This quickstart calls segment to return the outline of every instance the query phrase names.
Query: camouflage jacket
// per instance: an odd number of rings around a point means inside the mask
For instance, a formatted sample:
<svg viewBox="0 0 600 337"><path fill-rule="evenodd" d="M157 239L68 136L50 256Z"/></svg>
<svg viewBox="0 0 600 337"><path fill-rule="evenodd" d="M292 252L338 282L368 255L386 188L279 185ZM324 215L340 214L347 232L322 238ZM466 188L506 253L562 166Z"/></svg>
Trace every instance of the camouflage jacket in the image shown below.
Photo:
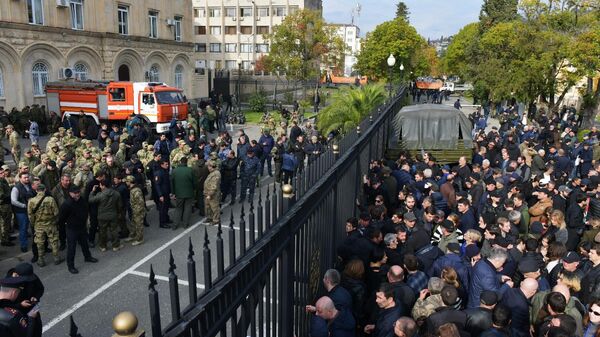
<svg viewBox="0 0 600 337"><path fill-rule="evenodd" d="M130 203L133 215L142 216L146 215L146 208L144 195L141 189L137 186L134 186L130 191Z"/></svg>
<svg viewBox="0 0 600 337"><path fill-rule="evenodd" d="M50 196L48 196L43 192L38 192L36 196L29 200L28 203L27 210L29 219L33 227L38 226L53 226L57 224L59 211L56 201Z"/></svg>
<svg viewBox="0 0 600 337"><path fill-rule="evenodd" d="M204 183L204 195L207 196L213 197L219 194L220 190L221 176L221 174L219 170L215 169L213 172L209 173L209 174Z"/></svg>
<svg viewBox="0 0 600 337"><path fill-rule="evenodd" d="M415 304L412 311L412 315L413 319L418 320L421 318L426 318L435 312L436 309L445 306L443 302L440 294L434 294L436 295L431 295L424 300L418 299Z"/></svg>

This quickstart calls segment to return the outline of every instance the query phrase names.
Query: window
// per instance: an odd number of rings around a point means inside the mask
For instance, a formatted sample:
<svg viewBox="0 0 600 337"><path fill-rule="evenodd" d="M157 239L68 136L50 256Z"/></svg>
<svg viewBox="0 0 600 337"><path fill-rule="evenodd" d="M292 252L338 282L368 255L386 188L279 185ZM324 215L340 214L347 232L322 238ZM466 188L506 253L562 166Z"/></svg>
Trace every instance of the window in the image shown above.
<svg viewBox="0 0 600 337"><path fill-rule="evenodd" d="M251 61L242 61L242 69L247 70L251 70Z"/></svg>
<svg viewBox="0 0 600 337"><path fill-rule="evenodd" d="M41 62L38 62L33 65L32 69L33 91L34 96L40 96L44 95L45 86L48 81L48 69L47 65Z"/></svg>
<svg viewBox="0 0 600 337"><path fill-rule="evenodd" d="M72 28L78 30L83 30L83 0L71 0L70 2L71 18Z"/></svg>
<svg viewBox="0 0 600 337"><path fill-rule="evenodd" d="M43 23L43 1L41 0L27 0L28 17L30 25L31 24L35 24L42 25Z"/></svg>
<svg viewBox="0 0 600 337"><path fill-rule="evenodd" d="M227 60L226 59L225 64L226 69L237 69L237 62L234 60Z"/></svg>
<svg viewBox="0 0 600 337"><path fill-rule="evenodd" d="M252 52L252 44L247 43L244 43L240 44L240 52L244 53L248 53Z"/></svg>
<svg viewBox="0 0 600 337"><path fill-rule="evenodd" d="M240 33L245 35L249 35L252 34L252 26L240 26Z"/></svg>
<svg viewBox="0 0 600 337"><path fill-rule="evenodd" d="M227 7L223 10L225 10L225 17L236 17L236 11L235 7Z"/></svg>
<svg viewBox="0 0 600 337"><path fill-rule="evenodd" d="M158 12L156 11L149 11L148 17L149 21L149 37L152 38L158 38Z"/></svg>
<svg viewBox="0 0 600 337"><path fill-rule="evenodd" d="M183 75L184 69L182 65L177 65L175 69L175 74L174 72L175 77L175 81L174 83L176 88L183 88Z"/></svg>
<svg viewBox="0 0 600 337"><path fill-rule="evenodd" d="M194 17L197 18L206 17L206 10L203 8L194 8Z"/></svg>
<svg viewBox="0 0 600 337"><path fill-rule="evenodd" d="M210 52L213 53L220 53L221 51L221 44L219 43L210 43Z"/></svg>
<svg viewBox="0 0 600 337"><path fill-rule="evenodd" d="M236 52L237 46L237 44L235 43L226 43L225 46L225 52L231 52L229 53Z"/></svg>
<svg viewBox="0 0 600 337"><path fill-rule="evenodd" d="M222 64L221 60L212 60L210 61L209 62L209 68L212 69L222 69Z"/></svg>
<svg viewBox="0 0 600 337"><path fill-rule="evenodd" d="M268 53L269 51L269 45L267 44L256 44L256 52L259 53Z"/></svg>
<svg viewBox="0 0 600 337"><path fill-rule="evenodd" d="M221 35L222 33L221 26L210 26L210 34L213 35Z"/></svg>
<svg viewBox="0 0 600 337"><path fill-rule="evenodd" d="M0 97L4 97L4 93L3 76L2 69L0 69Z"/></svg>
<svg viewBox="0 0 600 337"><path fill-rule="evenodd" d="M119 34L124 35L128 35L129 33L128 28L128 24L129 6L119 5L118 8L118 30Z"/></svg>
<svg viewBox="0 0 600 337"><path fill-rule="evenodd" d="M299 7L297 6L290 6L289 9L289 14L293 14L297 12L299 9Z"/></svg>
<svg viewBox="0 0 600 337"><path fill-rule="evenodd" d="M259 34L269 34L269 26L257 26L256 29L256 33Z"/></svg>
<svg viewBox="0 0 600 337"><path fill-rule="evenodd" d="M76 63L73 69L74 71L74 78L80 81L86 81L88 78L88 68L85 64L81 63Z"/></svg>
<svg viewBox="0 0 600 337"><path fill-rule="evenodd" d="M183 96L180 92L176 91L171 92L167 91L162 91L158 92L155 92L156 98L159 104L174 104L183 103L184 101Z"/></svg>
<svg viewBox="0 0 600 337"><path fill-rule="evenodd" d="M209 8L209 17L221 17L221 10L220 8L212 7L214 8Z"/></svg>
<svg viewBox="0 0 600 337"><path fill-rule="evenodd" d="M206 52L206 43L196 43L194 46L195 53L196 52Z"/></svg>
<svg viewBox="0 0 600 337"><path fill-rule="evenodd" d="M237 33L237 27L235 26L225 26L225 34L228 35L236 35Z"/></svg>
<svg viewBox="0 0 600 337"><path fill-rule="evenodd" d="M269 17L269 8L267 7L260 7L258 8L257 9L257 13L258 17Z"/></svg>
<svg viewBox="0 0 600 337"><path fill-rule="evenodd" d="M148 72L148 81L151 82L160 82L160 69L158 65L157 64L153 64Z"/></svg>
<svg viewBox="0 0 600 337"><path fill-rule="evenodd" d="M174 40L177 41L181 41L182 39L182 19L184 19L180 16L175 16L174 19L175 24L174 27Z"/></svg>
<svg viewBox="0 0 600 337"><path fill-rule="evenodd" d="M125 101L125 88L112 88L109 90L111 101Z"/></svg>
<svg viewBox="0 0 600 337"><path fill-rule="evenodd" d="M275 6L277 7L273 7L273 12L274 16L278 17L282 17L286 15L286 8L283 6Z"/></svg>
<svg viewBox="0 0 600 337"><path fill-rule="evenodd" d="M206 35L206 26L195 26L195 34L198 35Z"/></svg>
<svg viewBox="0 0 600 337"><path fill-rule="evenodd" d="M243 17L251 17L252 15L252 8L250 7L241 7L240 10L240 16Z"/></svg>

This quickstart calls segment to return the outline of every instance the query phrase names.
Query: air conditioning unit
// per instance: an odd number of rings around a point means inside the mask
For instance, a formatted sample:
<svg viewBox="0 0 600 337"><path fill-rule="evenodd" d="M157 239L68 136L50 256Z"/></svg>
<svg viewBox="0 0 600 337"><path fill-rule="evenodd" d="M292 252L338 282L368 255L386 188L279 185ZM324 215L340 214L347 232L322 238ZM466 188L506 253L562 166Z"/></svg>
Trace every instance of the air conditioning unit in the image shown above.
<svg viewBox="0 0 600 337"><path fill-rule="evenodd" d="M171 19L167 19L166 22L168 26L174 26L175 24L175 20Z"/></svg>
<svg viewBox="0 0 600 337"><path fill-rule="evenodd" d="M59 71L59 79L68 79L73 78L74 74L74 72L72 68L60 68Z"/></svg>
<svg viewBox="0 0 600 337"><path fill-rule="evenodd" d="M67 0L56 0L56 6L59 7L69 7L69 1Z"/></svg>

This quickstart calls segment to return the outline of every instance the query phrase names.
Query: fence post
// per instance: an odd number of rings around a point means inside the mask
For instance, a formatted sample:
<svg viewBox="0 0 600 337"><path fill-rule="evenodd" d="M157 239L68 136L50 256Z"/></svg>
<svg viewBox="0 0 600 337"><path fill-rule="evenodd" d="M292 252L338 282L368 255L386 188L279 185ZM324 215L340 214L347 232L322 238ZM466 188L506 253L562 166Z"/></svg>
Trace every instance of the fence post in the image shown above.
<svg viewBox="0 0 600 337"><path fill-rule="evenodd" d="M189 295L190 305L196 302L198 297L197 296L197 287L195 286L196 282L196 265L195 261L193 257L195 254L193 247L192 241L190 236L189 240L188 253L188 258L187 265L189 287Z"/></svg>
<svg viewBox="0 0 600 337"><path fill-rule="evenodd" d="M174 271L175 271L176 267L173 256L172 251L173 250L169 250L169 285L171 302L172 320L175 321L180 319L180 304L178 286L178 278Z"/></svg>
<svg viewBox="0 0 600 337"><path fill-rule="evenodd" d="M280 288L281 309L282 307L281 314L278 316L281 336L293 336L294 320L294 288L293 284L294 280L295 260L294 255L295 249L292 229L294 226L293 222L286 225L287 233L286 237L290 237L289 242L281 257L281 273L280 275L281 285L287 285ZM288 204L287 210L294 204L294 195L290 185L284 185L284 202Z"/></svg>
<svg viewBox="0 0 600 337"><path fill-rule="evenodd" d="M152 264L151 264L150 268L149 283L149 297L150 311L151 321L152 337L162 337L160 311L158 293L155 288L156 282Z"/></svg>
<svg viewBox="0 0 600 337"><path fill-rule="evenodd" d="M210 289L212 286L211 262L211 252L209 246L210 240L209 242L206 226L205 228L204 244L203 253L203 257L204 277L205 289Z"/></svg>

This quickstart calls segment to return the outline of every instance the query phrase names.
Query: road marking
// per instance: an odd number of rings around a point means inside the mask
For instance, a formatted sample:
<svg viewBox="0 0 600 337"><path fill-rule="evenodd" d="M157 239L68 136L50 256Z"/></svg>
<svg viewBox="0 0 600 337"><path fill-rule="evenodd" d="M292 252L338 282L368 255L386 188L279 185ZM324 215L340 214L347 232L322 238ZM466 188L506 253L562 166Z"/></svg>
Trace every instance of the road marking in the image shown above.
<svg viewBox="0 0 600 337"><path fill-rule="evenodd" d="M204 219L198 222L158 248L141 260L126 270L103 285L95 291L77 303L60 315L56 317L43 326L43 333L47 331L75 312L77 310L94 299L99 295L145 263L155 256L180 239L185 236L198 227L203 223Z"/></svg>
<svg viewBox="0 0 600 337"><path fill-rule="evenodd" d="M150 274L148 273L137 271L132 271L128 273L131 275L140 276L146 278L147 280L150 276ZM169 281L169 277L159 275L155 275L155 279L168 282ZM178 284L181 285L185 286L189 286L189 282L184 280L178 279ZM202 284L198 283L196 283L196 287L200 289L204 289L206 287Z"/></svg>

